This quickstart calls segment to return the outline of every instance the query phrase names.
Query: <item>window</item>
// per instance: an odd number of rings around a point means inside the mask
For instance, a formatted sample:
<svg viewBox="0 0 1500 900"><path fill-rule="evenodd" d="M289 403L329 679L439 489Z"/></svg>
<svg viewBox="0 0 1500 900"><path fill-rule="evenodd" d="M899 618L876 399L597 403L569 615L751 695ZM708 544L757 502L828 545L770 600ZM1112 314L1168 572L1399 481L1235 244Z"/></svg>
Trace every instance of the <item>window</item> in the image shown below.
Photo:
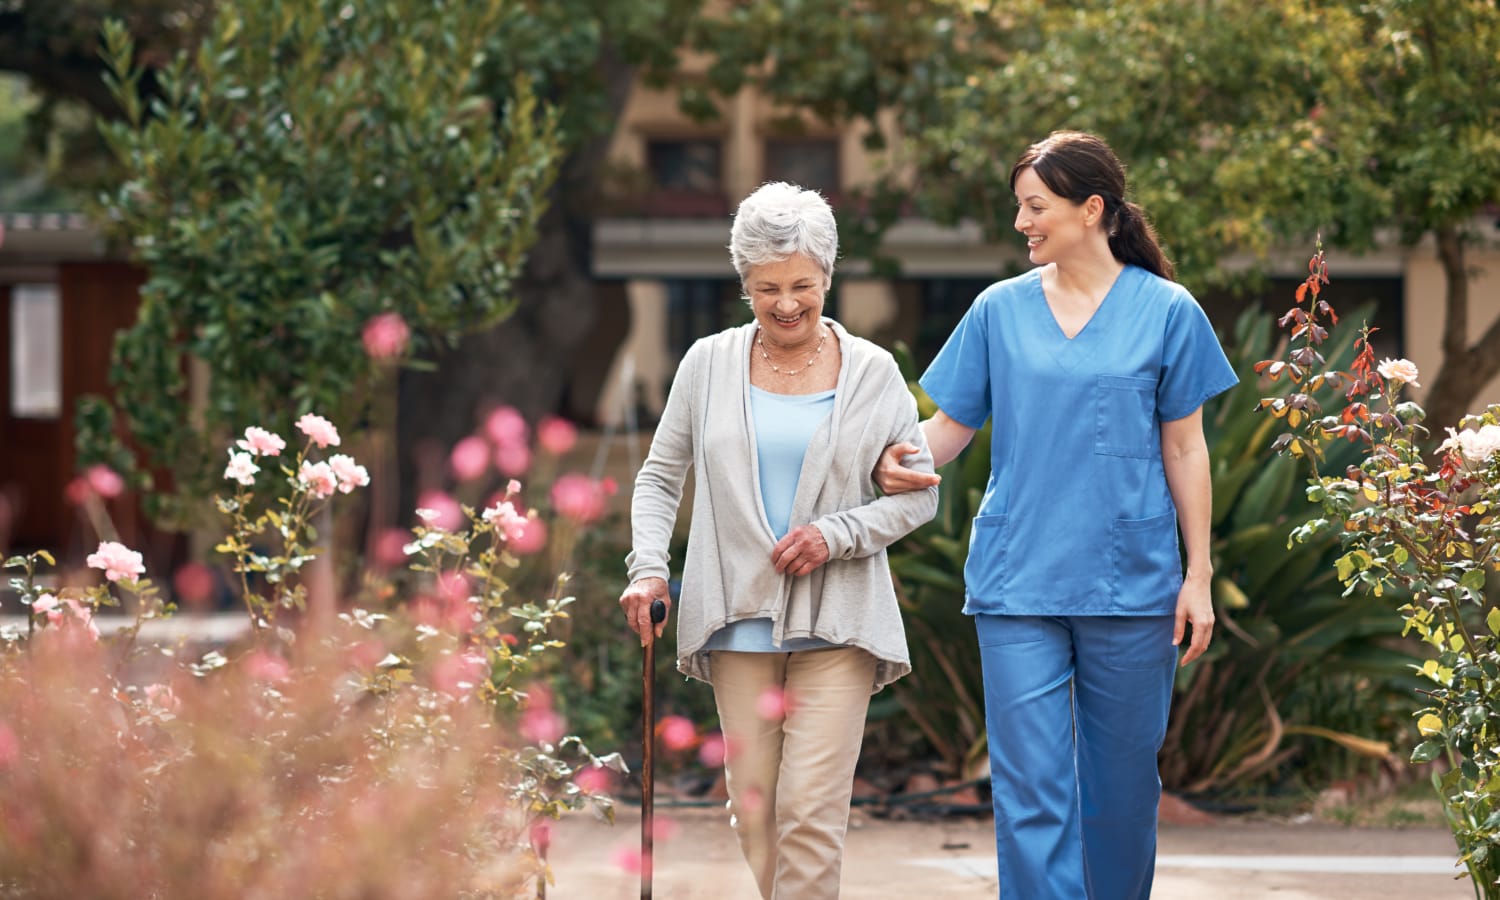
<svg viewBox="0 0 1500 900"><path fill-rule="evenodd" d="M719 193L722 189L722 159L721 141L715 139L690 139L686 140L652 140L647 145L647 158L653 186L659 190L701 193Z"/></svg>
<svg viewBox="0 0 1500 900"><path fill-rule="evenodd" d="M826 197L835 197L841 190L838 140L834 139L798 138L776 138L767 141L765 151L765 173L767 181L786 181L802 187L819 191Z"/></svg>
<svg viewBox="0 0 1500 900"><path fill-rule="evenodd" d="M58 419L61 413L61 309L57 286L52 284L15 285L11 290L10 319L11 395L9 399L11 417L29 419Z"/></svg>
<svg viewBox="0 0 1500 900"><path fill-rule="evenodd" d="M737 280L705 279L666 279L670 350L679 361L694 341L734 325L750 321L750 309L740 295L740 286Z"/></svg>

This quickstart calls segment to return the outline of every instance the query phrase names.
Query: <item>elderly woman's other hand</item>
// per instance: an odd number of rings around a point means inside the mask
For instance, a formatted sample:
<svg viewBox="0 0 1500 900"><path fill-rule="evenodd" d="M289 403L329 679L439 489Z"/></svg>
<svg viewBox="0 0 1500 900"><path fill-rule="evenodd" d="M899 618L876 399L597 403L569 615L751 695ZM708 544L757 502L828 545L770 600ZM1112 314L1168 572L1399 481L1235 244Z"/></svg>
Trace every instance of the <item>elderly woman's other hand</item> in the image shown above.
<svg viewBox="0 0 1500 900"><path fill-rule="evenodd" d="M830 553L826 540L820 530L812 525L803 525L789 531L773 548L772 559L775 570L778 574L806 575L829 560Z"/></svg>
<svg viewBox="0 0 1500 900"><path fill-rule="evenodd" d="M619 602L623 609L630 628L639 635L643 648L663 634L667 616L659 623L651 623L650 609L654 600L661 600L670 613L671 601L667 581L658 577L645 577L631 583L621 595Z"/></svg>

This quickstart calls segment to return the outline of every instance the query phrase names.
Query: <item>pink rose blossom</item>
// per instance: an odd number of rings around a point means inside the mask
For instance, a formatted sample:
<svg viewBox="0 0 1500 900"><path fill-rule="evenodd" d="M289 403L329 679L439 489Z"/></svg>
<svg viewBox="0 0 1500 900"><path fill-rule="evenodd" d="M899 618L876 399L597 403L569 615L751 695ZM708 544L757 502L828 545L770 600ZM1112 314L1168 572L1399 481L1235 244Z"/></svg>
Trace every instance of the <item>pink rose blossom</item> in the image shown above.
<svg viewBox="0 0 1500 900"><path fill-rule="evenodd" d="M1392 359L1388 358L1381 361L1377 368L1379 375L1388 380L1401 382L1416 387L1421 387L1417 380L1419 373L1417 366L1408 359Z"/></svg>
<svg viewBox="0 0 1500 900"><path fill-rule="evenodd" d="M329 458L328 463L337 480L339 491L347 494L352 492L354 488L367 486L370 482L368 471L364 466L357 464L352 457L342 454L335 454Z"/></svg>
<svg viewBox="0 0 1500 900"><path fill-rule="evenodd" d="M312 496L319 499L331 496L336 490L338 486L337 479L332 468L329 463L304 461L298 474L298 478Z"/></svg>
<svg viewBox="0 0 1500 900"><path fill-rule="evenodd" d="M787 696L781 689L774 687L768 687L757 697L756 709L759 716L768 721L776 721L784 718L788 710Z"/></svg>
<svg viewBox="0 0 1500 900"><path fill-rule="evenodd" d="M58 607L58 600L52 593L43 593L33 602L31 608L36 613L45 613L54 610Z"/></svg>
<svg viewBox="0 0 1500 900"><path fill-rule="evenodd" d="M271 683L284 683L291 679L290 665L284 658L263 650L257 650L244 658L245 672L254 680Z"/></svg>
<svg viewBox="0 0 1500 900"><path fill-rule="evenodd" d="M522 475L528 471L532 461L532 453L530 447L524 443L500 445L496 450L494 458L495 468L503 475L510 477Z"/></svg>
<svg viewBox="0 0 1500 900"><path fill-rule="evenodd" d="M384 644L380 640L371 639L353 643L346 648L347 658L350 665L357 670L364 672L373 671L380 661L385 658L388 652Z"/></svg>
<svg viewBox="0 0 1500 900"><path fill-rule="evenodd" d="M20 742L15 732L5 723L0 722L0 772L11 766L20 758Z"/></svg>
<svg viewBox="0 0 1500 900"><path fill-rule="evenodd" d="M382 529L375 539L373 552L374 560L379 566L386 568L392 568L405 564L407 556L403 548L409 539L409 534L401 529L395 528Z"/></svg>
<svg viewBox="0 0 1500 900"><path fill-rule="evenodd" d="M247 452L235 452L231 451L229 461L224 472L224 478L248 486L253 486L256 474L261 470L254 462L252 455Z"/></svg>
<svg viewBox="0 0 1500 900"><path fill-rule="evenodd" d="M522 716L519 729L523 737L530 741L540 744L554 744L563 736L566 726L562 716L550 708L543 709L528 709Z"/></svg>
<svg viewBox="0 0 1500 900"><path fill-rule="evenodd" d="M189 562L180 567L173 576L172 583L176 598L188 607L201 609L208 606L212 601L216 588L216 580L213 570L208 566L200 562Z"/></svg>
<svg viewBox="0 0 1500 900"><path fill-rule="evenodd" d="M692 721L685 717L678 715L671 715L663 718L658 724L658 733L664 746L669 750L678 751L689 749L698 741L697 730Z"/></svg>
<svg viewBox="0 0 1500 900"><path fill-rule="evenodd" d="M82 506L95 496L93 489L85 476L80 475L69 481L64 490L64 497L71 506Z"/></svg>
<svg viewBox="0 0 1500 900"><path fill-rule="evenodd" d="M576 772L573 781L584 794L595 794L608 793L612 785L612 780L610 772L602 767L596 766L591 766Z"/></svg>
<svg viewBox="0 0 1500 900"><path fill-rule="evenodd" d="M109 467L101 464L91 466L85 471L84 476L89 486L95 493L104 498L111 499L120 495L124 489L124 481L122 477Z"/></svg>
<svg viewBox="0 0 1500 900"><path fill-rule="evenodd" d="M561 455L571 451L577 442L578 436L576 427L570 422L559 417L547 416L538 424L537 435L538 443L548 452L554 455Z"/></svg>
<svg viewBox="0 0 1500 900"><path fill-rule="evenodd" d="M485 430L492 443L498 446L503 446L528 443L528 426L519 411L509 406L503 406L495 409L486 417Z"/></svg>
<svg viewBox="0 0 1500 900"><path fill-rule="evenodd" d="M340 437L335 427L325 419L313 414L309 413L302 416L295 425L319 447L338 446L340 442Z"/></svg>
<svg viewBox="0 0 1500 900"><path fill-rule="evenodd" d="M559 477L552 487L551 497L554 508L563 516L581 524L594 523L604 516L606 495L604 484L580 474L570 473Z"/></svg>
<svg viewBox="0 0 1500 900"><path fill-rule="evenodd" d="M461 506L453 497L442 491L433 489L423 492L418 499L418 509L428 511L431 515L422 517L428 526L450 532L455 531L463 525L464 515Z"/></svg>
<svg viewBox="0 0 1500 900"><path fill-rule="evenodd" d="M506 491L506 495L507 497L519 494L522 490L522 486L521 482L515 479L510 479L507 484Z"/></svg>
<svg viewBox="0 0 1500 900"><path fill-rule="evenodd" d="M452 472L461 481L471 481L482 477L489 468L490 448L483 438L471 435L460 440L454 447L450 454L449 465Z"/></svg>
<svg viewBox="0 0 1500 900"><path fill-rule="evenodd" d="M546 850L550 845L553 833L553 824L547 820L538 820L531 825L530 838L533 846L541 856L545 857Z"/></svg>
<svg viewBox="0 0 1500 900"><path fill-rule="evenodd" d="M367 353L372 359L381 360L391 359L402 355L408 346L410 335L410 328L398 312L387 312L375 316L368 320L362 331L362 340Z"/></svg>
<svg viewBox="0 0 1500 900"><path fill-rule="evenodd" d="M521 528L510 534L507 544L507 548L511 553L522 556L535 554L545 547L548 537L547 525L540 519L533 516L526 518Z"/></svg>
<svg viewBox="0 0 1500 900"><path fill-rule="evenodd" d="M627 875L634 875L641 874L645 865L640 848L629 845L621 845L612 852L612 862L615 867Z"/></svg>
<svg viewBox="0 0 1500 900"><path fill-rule="evenodd" d="M722 734L715 733L709 735L704 738L699 748L699 759L702 765L709 768L717 768L723 765L726 757L726 743Z"/></svg>
<svg viewBox="0 0 1500 900"><path fill-rule="evenodd" d="M461 653L451 654L438 661L432 673L432 682L435 689L454 697L470 694L488 677L489 669L488 661L482 654L472 651Z"/></svg>
<svg viewBox="0 0 1500 900"><path fill-rule="evenodd" d="M285 441L278 435L260 427L250 426L245 429L244 437L236 442L237 446L248 453L258 456L278 456L285 447Z"/></svg>
<svg viewBox="0 0 1500 900"><path fill-rule="evenodd" d="M505 501L486 509L482 515L483 520L492 524L499 533L508 541L524 532L527 520L527 516L520 514L515 508L512 502Z"/></svg>
<svg viewBox="0 0 1500 900"><path fill-rule="evenodd" d="M122 579L133 580L145 572L141 553L132 550L117 542L101 542L96 552L86 557L86 563L89 567L103 570L107 579L113 583Z"/></svg>

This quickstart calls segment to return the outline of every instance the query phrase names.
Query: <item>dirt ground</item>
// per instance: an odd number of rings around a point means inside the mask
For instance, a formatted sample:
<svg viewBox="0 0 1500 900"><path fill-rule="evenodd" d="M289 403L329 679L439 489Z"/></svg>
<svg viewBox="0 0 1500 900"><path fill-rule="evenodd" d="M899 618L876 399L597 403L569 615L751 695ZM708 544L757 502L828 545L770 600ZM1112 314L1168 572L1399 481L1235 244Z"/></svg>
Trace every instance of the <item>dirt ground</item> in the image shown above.
<svg viewBox="0 0 1500 900"><path fill-rule="evenodd" d="M1350 827L1322 822L1291 824L1221 820L1211 825L1162 827L1153 897L1157 900L1234 900L1269 897L1285 900L1397 900L1463 900L1475 896L1467 881L1453 878L1454 843L1441 827L1387 828ZM847 900L886 898L946 898L972 900L997 897L992 826L988 819L966 818L920 822L876 819L855 811L847 842L842 895ZM654 897L664 900L759 900L721 809L659 809ZM639 811L623 806L613 827L579 814L557 825L549 858L556 876L548 900L626 900L639 897L640 879L633 866L639 851Z"/></svg>

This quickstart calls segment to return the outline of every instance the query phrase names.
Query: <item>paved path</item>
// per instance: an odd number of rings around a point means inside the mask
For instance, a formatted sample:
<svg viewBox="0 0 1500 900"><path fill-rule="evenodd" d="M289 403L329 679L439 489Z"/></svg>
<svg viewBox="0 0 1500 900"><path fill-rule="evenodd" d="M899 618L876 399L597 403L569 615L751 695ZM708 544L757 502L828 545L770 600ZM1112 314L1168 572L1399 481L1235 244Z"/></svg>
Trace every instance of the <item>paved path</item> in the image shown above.
<svg viewBox="0 0 1500 900"><path fill-rule="evenodd" d="M1206 826L1171 826L1162 830L1153 900L1235 900L1270 897L1280 900L1410 900L1473 900L1467 881L1453 880L1453 839L1442 829L1360 829L1321 824L1229 823ZM997 888L989 820L959 820L925 823L883 821L856 813L849 834L843 880L842 900L882 900L886 898L994 900ZM722 811L658 809L658 827L668 832L658 841L655 897L661 900L759 900ZM614 828L580 814L558 825L551 854L556 880L547 895L550 900L632 900L640 895L638 876L627 870L638 850L639 822L637 809L624 807Z"/></svg>

